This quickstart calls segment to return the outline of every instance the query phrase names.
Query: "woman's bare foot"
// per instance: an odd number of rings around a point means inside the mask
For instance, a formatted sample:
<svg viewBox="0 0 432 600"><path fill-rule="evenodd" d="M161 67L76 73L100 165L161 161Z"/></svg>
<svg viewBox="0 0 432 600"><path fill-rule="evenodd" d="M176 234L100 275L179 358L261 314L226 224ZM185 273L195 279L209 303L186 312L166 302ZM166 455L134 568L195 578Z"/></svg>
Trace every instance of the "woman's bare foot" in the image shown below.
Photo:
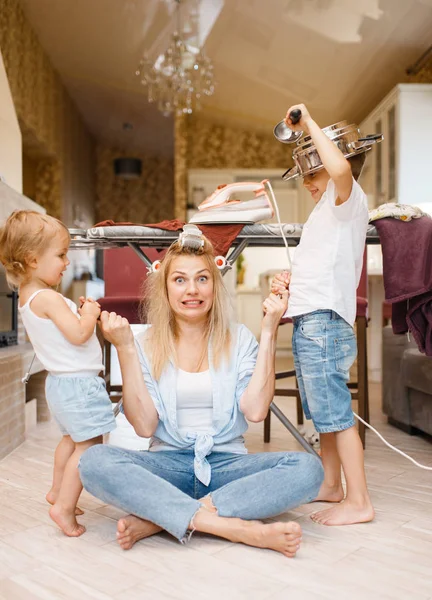
<svg viewBox="0 0 432 600"><path fill-rule="evenodd" d="M75 515L69 513L63 510L55 503L49 510L49 514L51 518L60 528L66 536L73 537L78 537L83 534L87 530L84 526L79 524L76 520Z"/></svg>
<svg viewBox="0 0 432 600"><path fill-rule="evenodd" d="M46 499L49 504L53 506L55 503L57 499L57 495L56 495L50 490L46 495ZM75 510L75 516L79 516L84 514L84 511L78 507L76 507Z"/></svg>
<svg viewBox="0 0 432 600"><path fill-rule="evenodd" d="M266 524L257 521L247 522L244 533L238 541L255 547L271 549L280 552L290 558L295 556L300 547L302 533L300 525L295 522L289 522L285 523L281 522Z"/></svg>
<svg viewBox="0 0 432 600"><path fill-rule="evenodd" d="M344 491L341 483L336 485L332 486L328 484L324 481L319 491L318 496L311 502L333 502L337 503L341 502L344 498Z"/></svg>
<svg viewBox="0 0 432 600"><path fill-rule="evenodd" d="M120 546L124 550L129 550L138 541L162 531L162 528L149 521L140 518L133 515L127 515L129 516L119 519L117 526L117 540Z"/></svg>
<svg viewBox="0 0 432 600"><path fill-rule="evenodd" d="M374 510L371 503L368 501L362 504L356 504L347 500L334 507L312 514L311 518L313 521L324 525L333 526L345 525L368 522L373 520L374 516Z"/></svg>

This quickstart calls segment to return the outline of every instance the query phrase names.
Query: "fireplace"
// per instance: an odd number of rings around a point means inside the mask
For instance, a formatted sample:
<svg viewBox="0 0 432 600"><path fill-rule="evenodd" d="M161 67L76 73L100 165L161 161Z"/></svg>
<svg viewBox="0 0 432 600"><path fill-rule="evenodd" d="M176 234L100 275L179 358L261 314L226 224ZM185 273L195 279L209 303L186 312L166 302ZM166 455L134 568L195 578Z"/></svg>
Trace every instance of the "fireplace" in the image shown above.
<svg viewBox="0 0 432 600"><path fill-rule="evenodd" d="M8 286L3 266L0 263L0 347L11 346L18 343L18 331L17 304L18 296L16 292L12 291Z"/></svg>

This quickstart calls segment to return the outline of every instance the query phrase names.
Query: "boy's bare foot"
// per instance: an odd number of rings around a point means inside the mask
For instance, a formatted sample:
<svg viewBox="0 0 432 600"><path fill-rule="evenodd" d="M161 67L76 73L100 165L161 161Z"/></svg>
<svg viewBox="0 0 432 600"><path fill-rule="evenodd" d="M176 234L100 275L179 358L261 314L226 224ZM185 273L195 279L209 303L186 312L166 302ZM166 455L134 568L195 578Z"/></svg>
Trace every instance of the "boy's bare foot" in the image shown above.
<svg viewBox="0 0 432 600"><path fill-rule="evenodd" d="M128 516L120 519L117 525L117 540L120 546L124 550L129 550L138 541L162 531L162 528L151 522L129 514Z"/></svg>
<svg viewBox="0 0 432 600"><path fill-rule="evenodd" d="M344 491L340 482L337 486L330 486L324 481L319 491L318 495L312 502L333 502L340 503L344 498Z"/></svg>
<svg viewBox="0 0 432 600"><path fill-rule="evenodd" d="M374 510L371 503L369 501L361 505L353 503L346 499L345 501L334 507L312 514L311 519L316 522L324 525L333 526L345 525L368 522L373 520L374 516Z"/></svg>
<svg viewBox="0 0 432 600"><path fill-rule="evenodd" d="M49 504L53 506L57 500L57 496L50 490L46 495L46 499ZM75 510L75 516L79 516L84 514L84 511L78 507L76 507Z"/></svg>
<svg viewBox="0 0 432 600"><path fill-rule="evenodd" d="M300 525L295 522L289 522L285 523L281 522L266 524L257 521L253 521L248 523L243 535L241 535L237 541L256 547L270 549L280 552L288 557L294 557L300 547L302 531Z"/></svg>
<svg viewBox="0 0 432 600"><path fill-rule="evenodd" d="M87 530L84 526L79 524L76 520L75 515L63 511L60 507L55 504L49 510L49 514L52 519L68 537L78 537L83 534Z"/></svg>

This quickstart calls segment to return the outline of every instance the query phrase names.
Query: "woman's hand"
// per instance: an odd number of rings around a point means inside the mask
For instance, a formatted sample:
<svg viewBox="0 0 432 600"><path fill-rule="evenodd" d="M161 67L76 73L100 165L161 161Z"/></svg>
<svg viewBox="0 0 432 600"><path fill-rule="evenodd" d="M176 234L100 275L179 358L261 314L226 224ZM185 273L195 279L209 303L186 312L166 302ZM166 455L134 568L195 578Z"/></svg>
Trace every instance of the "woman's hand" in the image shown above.
<svg viewBox="0 0 432 600"><path fill-rule="evenodd" d="M313 120L308 110L304 104L292 105L288 110L285 118L285 122L290 129L294 131L303 131L308 132L308 123ZM290 113L294 110L300 110L302 115L298 123L293 124L290 118Z"/></svg>
<svg viewBox="0 0 432 600"><path fill-rule="evenodd" d="M134 347L134 337L129 323L127 319L113 312L102 311L100 318L100 325L104 338L112 344L118 349L122 347Z"/></svg>
<svg viewBox="0 0 432 600"><path fill-rule="evenodd" d="M272 333L276 332L283 314L286 312L288 305L288 291L286 288L277 294L271 293L263 303L264 318L262 324L262 331L266 330Z"/></svg>

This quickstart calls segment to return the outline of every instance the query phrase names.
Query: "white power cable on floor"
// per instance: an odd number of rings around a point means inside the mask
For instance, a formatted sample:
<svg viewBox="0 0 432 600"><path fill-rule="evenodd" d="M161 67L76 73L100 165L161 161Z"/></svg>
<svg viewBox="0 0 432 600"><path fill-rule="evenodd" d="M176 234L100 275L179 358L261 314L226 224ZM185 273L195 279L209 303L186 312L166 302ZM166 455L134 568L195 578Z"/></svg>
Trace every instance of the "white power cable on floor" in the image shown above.
<svg viewBox="0 0 432 600"><path fill-rule="evenodd" d="M426 470L432 470L432 467L427 466L420 463L388 442L386 440L376 429L366 422L354 412L355 417L363 423L367 427L373 431L387 446L412 462L417 466Z"/></svg>
<svg viewBox="0 0 432 600"><path fill-rule="evenodd" d="M421 464L411 457L386 441L384 437L373 427L365 421L354 412L355 417L360 421L367 427L373 431L387 446L412 462L420 468L427 470L432 470L432 467ZM271 195L272 202L275 210L277 220L279 224L281 235L283 239L286 249L288 258L289 267L290 271L292 266L288 245L280 218L277 202L270 182L268 180L267 182Z"/></svg>

